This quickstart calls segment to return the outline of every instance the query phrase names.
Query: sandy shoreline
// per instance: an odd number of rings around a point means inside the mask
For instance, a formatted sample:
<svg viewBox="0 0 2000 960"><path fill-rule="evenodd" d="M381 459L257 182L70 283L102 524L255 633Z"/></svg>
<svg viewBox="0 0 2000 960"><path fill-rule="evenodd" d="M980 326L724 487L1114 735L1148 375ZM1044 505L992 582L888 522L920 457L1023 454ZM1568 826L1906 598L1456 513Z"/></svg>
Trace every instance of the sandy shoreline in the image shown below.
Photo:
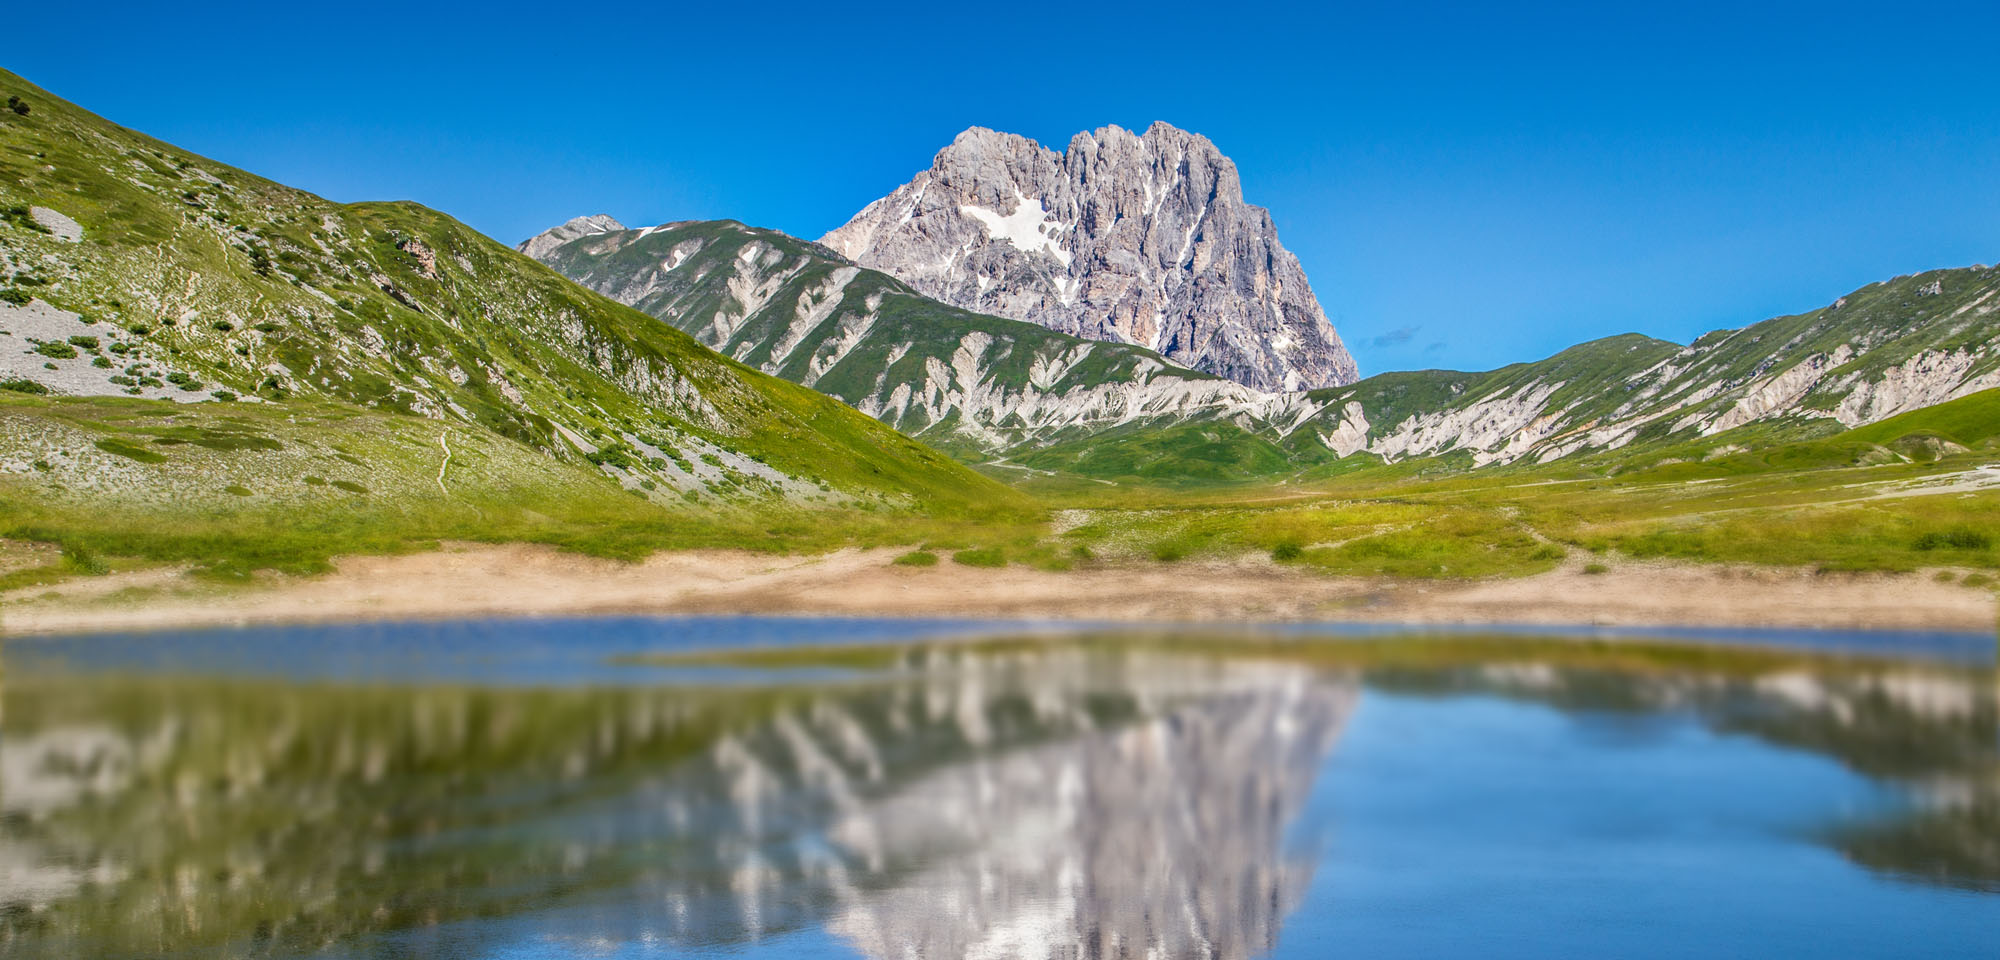
<svg viewBox="0 0 2000 960"><path fill-rule="evenodd" d="M436 553L341 558L334 573L314 578L278 578L250 587L210 587L171 569L121 573L14 591L0 609L0 636L252 624L490 616L558 616L600 614L774 614L1203 622L1290 621L1992 630L1996 622L1995 593L1915 574L1815 574L1810 571L1647 562L1614 563L1608 572L1587 575L1579 562L1536 577L1464 582L1429 582L1322 576L1256 558L1045 572L1025 568L981 569L944 562L928 569L892 566L897 550L846 550L820 556L780 557L732 551L671 552L633 565L575 555L540 546L451 544Z"/></svg>

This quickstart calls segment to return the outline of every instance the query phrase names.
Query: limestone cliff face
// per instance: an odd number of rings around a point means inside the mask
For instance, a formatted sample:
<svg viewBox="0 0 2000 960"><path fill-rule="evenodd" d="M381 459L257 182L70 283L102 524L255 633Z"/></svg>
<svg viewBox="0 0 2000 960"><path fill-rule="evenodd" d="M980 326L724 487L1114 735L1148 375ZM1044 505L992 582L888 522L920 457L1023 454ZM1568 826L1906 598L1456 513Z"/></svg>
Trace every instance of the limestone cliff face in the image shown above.
<svg viewBox="0 0 2000 960"><path fill-rule="evenodd" d="M1062 154L1015 135L975 127L961 134L918 176L823 238L822 243L860 265L889 273L926 295L963 308L1029 322L1080 337L1141 345L1175 361L1265 391L1290 391L1344 385L1357 379L1355 363L1328 322L1296 258L1279 244L1268 210L1244 203L1236 166L1205 138L1158 122L1140 136L1115 126L1076 135Z"/></svg>

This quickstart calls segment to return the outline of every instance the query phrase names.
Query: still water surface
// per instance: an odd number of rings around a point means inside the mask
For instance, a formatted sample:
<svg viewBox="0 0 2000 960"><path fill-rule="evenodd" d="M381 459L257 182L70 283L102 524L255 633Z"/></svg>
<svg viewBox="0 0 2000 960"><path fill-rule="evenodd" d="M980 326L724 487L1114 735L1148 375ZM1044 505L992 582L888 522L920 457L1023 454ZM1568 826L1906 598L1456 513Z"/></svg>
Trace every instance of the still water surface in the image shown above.
<svg viewBox="0 0 2000 960"><path fill-rule="evenodd" d="M468 957L1544 957L1993 956L2000 919L2000 713L1988 638L1764 635L1755 649L1718 646L1716 636L1600 643L1526 634L1160 633L901 621L612 619L275 629L10 641L0 713L0 954L12 956ZM766 651L694 661L643 657L702 649ZM1922 657L1854 657L1870 643ZM800 644L871 645L828 655Z"/></svg>

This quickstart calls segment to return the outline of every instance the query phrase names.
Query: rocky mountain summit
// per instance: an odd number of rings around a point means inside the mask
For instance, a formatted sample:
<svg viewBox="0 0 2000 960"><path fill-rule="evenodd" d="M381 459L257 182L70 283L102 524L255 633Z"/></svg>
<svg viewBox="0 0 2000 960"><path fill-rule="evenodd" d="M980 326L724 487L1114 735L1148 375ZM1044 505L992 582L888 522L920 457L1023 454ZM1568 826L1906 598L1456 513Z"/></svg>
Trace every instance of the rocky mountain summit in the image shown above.
<svg viewBox="0 0 2000 960"><path fill-rule="evenodd" d="M1030 322L1083 338L1140 345L1178 363L1272 393L1345 385L1357 379L1356 365L1326 318L1296 258L1280 245L1268 210L1244 203L1237 168L1209 139L1156 122L1140 136L1113 125L1075 136L1061 154L1020 136L974 127L959 135L925 171L821 239L823 244L859 265L888 273L928 296L965 309Z"/></svg>
<svg viewBox="0 0 2000 960"><path fill-rule="evenodd" d="M575 217L561 225L542 232L518 245L517 249L535 259L542 259L551 251L565 243L582 237L625 229L623 225L611 217L602 214Z"/></svg>

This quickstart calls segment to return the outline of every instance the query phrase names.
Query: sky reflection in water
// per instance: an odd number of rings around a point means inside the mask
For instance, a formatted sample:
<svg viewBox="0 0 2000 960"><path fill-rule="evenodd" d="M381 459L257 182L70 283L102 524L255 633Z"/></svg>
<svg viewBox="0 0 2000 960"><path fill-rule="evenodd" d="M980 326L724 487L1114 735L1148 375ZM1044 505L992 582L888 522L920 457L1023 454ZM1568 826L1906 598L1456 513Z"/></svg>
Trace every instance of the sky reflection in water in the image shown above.
<svg viewBox="0 0 2000 960"><path fill-rule="evenodd" d="M1988 956L2000 918L2000 762L1991 664L1938 660L1887 662L1653 645L1553 643L1528 636L1371 639L1104 633L1020 642L1004 624L630 620L404 625L10 642L0 733L0 953L23 956L613 957L671 955L928 957L1087 956L1770 956ZM730 664L631 664L617 654L816 641L902 645L865 655L757 655ZM971 636L970 646L924 643L940 634Z"/></svg>

